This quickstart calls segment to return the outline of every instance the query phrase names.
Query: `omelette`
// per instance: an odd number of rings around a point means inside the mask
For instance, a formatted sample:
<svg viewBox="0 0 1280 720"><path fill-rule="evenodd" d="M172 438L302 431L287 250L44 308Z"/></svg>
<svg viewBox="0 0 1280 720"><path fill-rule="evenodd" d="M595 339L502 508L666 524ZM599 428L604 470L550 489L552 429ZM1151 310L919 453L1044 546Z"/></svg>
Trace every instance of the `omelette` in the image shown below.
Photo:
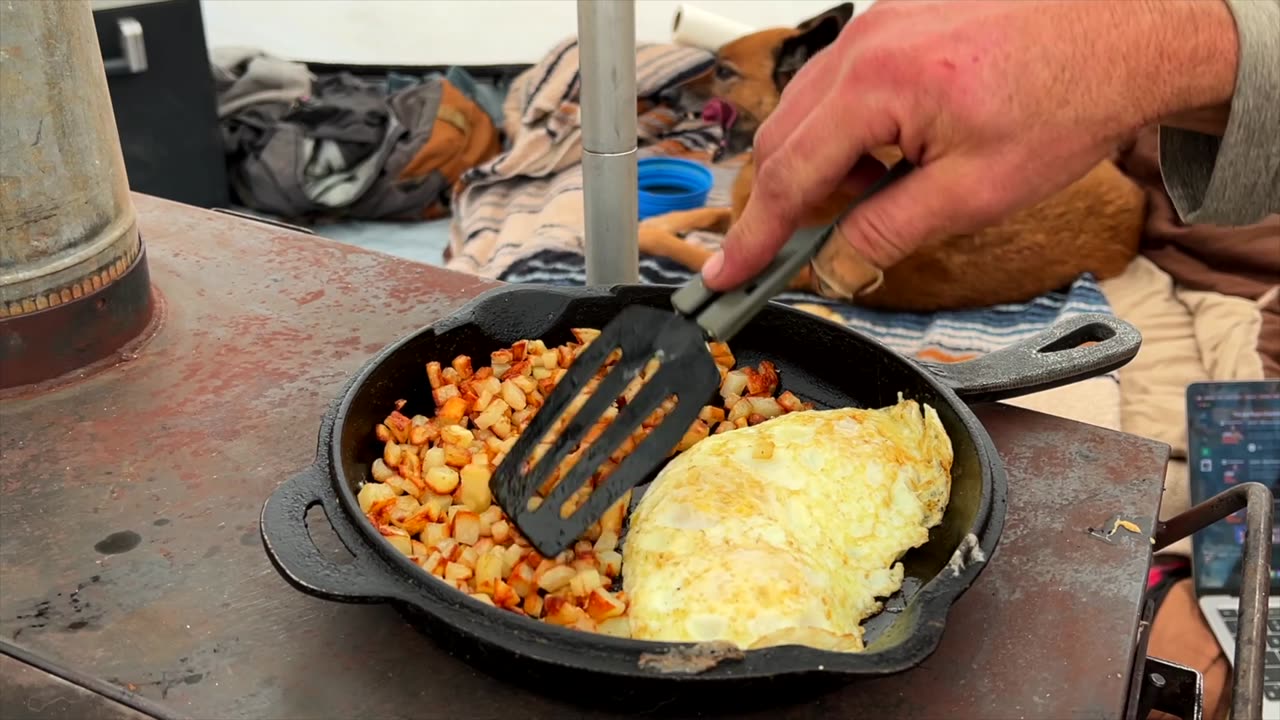
<svg viewBox="0 0 1280 720"><path fill-rule="evenodd" d="M634 510L623 549L624 589L630 601L630 628L635 639L688 642L724 641L748 649L785 644L800 644L841 651L863 650L863 620L881 610L881 599L899 590L903 580L902 554L928 541L929 529L940 522L949 499L953 447L934 408L900 397L896 405L881 409L812 410L784 415L761 424L707 437L673 459L660 473Z"/></svg>

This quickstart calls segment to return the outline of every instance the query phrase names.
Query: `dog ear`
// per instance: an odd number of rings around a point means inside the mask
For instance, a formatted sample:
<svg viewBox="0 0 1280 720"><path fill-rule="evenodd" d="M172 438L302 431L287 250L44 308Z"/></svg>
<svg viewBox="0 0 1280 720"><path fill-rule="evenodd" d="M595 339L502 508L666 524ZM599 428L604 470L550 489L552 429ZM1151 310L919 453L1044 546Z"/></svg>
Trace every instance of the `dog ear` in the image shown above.
<svg viewBox="0 0 1280 720"><path fill-rule="evenodd" d="M783 41L778 50L776 57L773 78L779 93L811 57L836 40L841 31L853 16L854 10L854 3L844 3L800 23L797 27L799 33Z"/></svg>
<svg viewBox="0 0 1280 720"><path fill-rule="evenodd" d="M808 19L797 25L796 29L802 31L806 31L823 22L835 18L839 23L841 29L853 16L855 7L853 3L846 2L825 11L814 17Z"/></svg>

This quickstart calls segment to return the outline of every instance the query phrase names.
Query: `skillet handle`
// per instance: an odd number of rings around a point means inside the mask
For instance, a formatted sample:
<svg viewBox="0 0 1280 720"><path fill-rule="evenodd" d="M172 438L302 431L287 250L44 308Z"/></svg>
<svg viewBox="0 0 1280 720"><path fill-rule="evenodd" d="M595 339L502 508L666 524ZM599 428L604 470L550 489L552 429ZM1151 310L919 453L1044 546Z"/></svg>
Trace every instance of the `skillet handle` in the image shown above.
<svg viewBox="0 0 1280 720"><path fill-rule="evenodd" d="M971 403L996 401L1050 389L1111 372L1132 360L1141 346L1142 336L1132 325L1114 316L1105 314L1083 314L1059 322L1034 337L966 362L951 364L921 362L932 374L948 385L964 400Z"/></svg>
<svg viewBox="0 0 1280 720"><path fill-rule="evenodd" d="M286 581L302 592L328 600L353 603L374 603L396 600L410 602L415 594L405 581L396 580L393 569L377 557L377 551L359 536L358 530L345 520L329 481L328 473L321 467L314 465L279 486L265 502L260 518L260 530L266 552L273 565ZM349 564L338 564L326 557L315 544L307 527L307 512L316 505L322 505L329 523L353 558Z"/></svg>

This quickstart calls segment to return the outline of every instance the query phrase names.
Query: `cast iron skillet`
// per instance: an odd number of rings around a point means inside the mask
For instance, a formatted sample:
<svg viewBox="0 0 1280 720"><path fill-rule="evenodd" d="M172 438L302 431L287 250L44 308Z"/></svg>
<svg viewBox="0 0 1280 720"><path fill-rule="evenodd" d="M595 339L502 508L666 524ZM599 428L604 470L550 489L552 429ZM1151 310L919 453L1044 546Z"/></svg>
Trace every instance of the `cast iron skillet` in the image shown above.
<svg viewBox="0 0 1280 720"><path fill-rule="evenodd" d="M900 394L935 407L954 445L951 500L942 521L925 545L905 555L906 583L881 614L867 621L867 650L851 655L792 645L753 651L701 671L662 672L643 660L678 645L626 640L557 627L485 605L434 579L387 543L361 513L355 495L381 449L372 432L400 397L409 400L403 413L432 415L431 396L424 366L430 359L446 363L460 353L481 358L522 338L545 340L549 346L569 341L572 327L601 327L625 305L635 303L668 308L671 287L559 288L511 285L487 292L450 317L390 345L358 371L322 422L315 464L277 489L262 509L261 530L268 556L285 579L304 593L341 602L389 602L409 611L437 639L474 662L516 660L520 669L578 670L604 679L675 680L706 688L706 683L800 675L873 676L902 671L924 660L938 645L950 605L974 580L995 548L1004 522L1007 476L989 437L966 403L1014 397L1105 373L1126 364L1138 351L1141 336L1123 320L1103 315L1080 317L1058 324L1036 338L965 363L937 367L906 359L866 335L774 302L729 344L741 365L767 359L776 363L782 387L821 407L892 405ZM306 512L321 504L332 527L354 557L350 564L338 565L321 556L306 529Z"/></svg>

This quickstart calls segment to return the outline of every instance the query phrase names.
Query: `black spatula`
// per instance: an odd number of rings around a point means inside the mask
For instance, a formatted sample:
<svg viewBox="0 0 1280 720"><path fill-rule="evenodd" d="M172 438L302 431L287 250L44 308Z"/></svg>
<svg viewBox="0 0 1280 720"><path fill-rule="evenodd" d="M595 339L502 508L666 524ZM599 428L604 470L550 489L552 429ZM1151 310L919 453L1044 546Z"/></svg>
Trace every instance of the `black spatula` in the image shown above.
<svg viewBox="0 0 1280 720"><path fill-rule="evenodd" d="M732 291L718 294L707 289L697 275L672 295L673 312L641 306L630 306L611 321L572 364L497 468L491 484L494 498L539 553L550 558L570 547L630 489L652 476L670 455L719 385L720 375L707 347L708 339L726 342L752 319L807 264L832 234L832 227L799 231L757 278ZM665 407L666 413L637 446L582 500L578 492L655 411ZM561 464L616 407L616 415L567 470L562 471ZM902 160L864 194L861 201L909 173L912 165ZM584 402L578 396L620 351L621 357L609 368ZM638 377L642 384L628 402L623 393Z"/></svg>

